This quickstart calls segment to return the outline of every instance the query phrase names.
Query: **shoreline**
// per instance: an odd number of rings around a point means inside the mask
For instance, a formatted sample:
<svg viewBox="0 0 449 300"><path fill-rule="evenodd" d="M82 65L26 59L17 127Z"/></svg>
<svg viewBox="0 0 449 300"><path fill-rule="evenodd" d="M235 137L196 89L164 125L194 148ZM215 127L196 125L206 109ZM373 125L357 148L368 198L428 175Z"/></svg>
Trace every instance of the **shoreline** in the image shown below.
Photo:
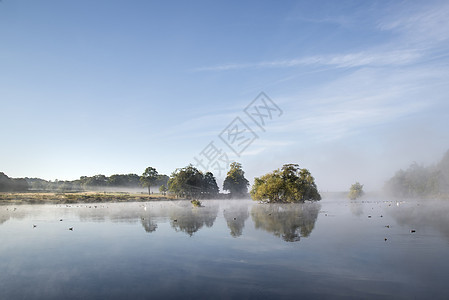
<svg viewBox="0 0 449 300"><path fill-rule="evenodd" d="M168 195L154 194L150 195L146 194L136 194L120 192L92 192L86 191L88 192L0 192L0 204L59 204L90 203L126 202L140 202L155 201L178 200L183 200L180 198L176 198L176 196Z"/></svg>

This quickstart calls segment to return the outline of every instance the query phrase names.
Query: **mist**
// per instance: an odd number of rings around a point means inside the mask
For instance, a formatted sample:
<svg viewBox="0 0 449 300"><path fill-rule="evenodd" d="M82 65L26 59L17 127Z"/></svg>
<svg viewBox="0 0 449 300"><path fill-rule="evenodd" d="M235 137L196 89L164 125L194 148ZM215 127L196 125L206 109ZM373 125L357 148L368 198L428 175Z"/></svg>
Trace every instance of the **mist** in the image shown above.
<svg viewBox="0 0 449 300"><path fill-rule="evenodd" d="M375 135L371 134L370 130L366 130L355 136L334 140L302 145L298 147L294 145L279 149L266 148L259 156L244 158L244 165L250 178L257 177L278 168L287 163L297 163L303 168L307 168L315 178L319 190L324 192L331 191L347 191L351 185L357 181L363 184L366 191L374 192L382 190L385 184L398 170L406 168L415 162L421 165L428 166L438 163L449 148L449 132L443 132L442 128L436 128L421 120L408 120L407 124L397 126L384 125L379 133ZM260 161L260 157L266 157L262 164Z"/></svg>

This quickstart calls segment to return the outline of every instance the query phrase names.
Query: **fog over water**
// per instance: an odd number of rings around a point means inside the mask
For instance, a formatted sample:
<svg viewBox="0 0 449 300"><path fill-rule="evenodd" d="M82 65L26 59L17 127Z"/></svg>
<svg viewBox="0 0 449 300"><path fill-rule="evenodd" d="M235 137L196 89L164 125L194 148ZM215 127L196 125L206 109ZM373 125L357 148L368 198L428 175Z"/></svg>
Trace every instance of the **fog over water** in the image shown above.
<svg viewBox="0 0 449 300"><path fill-rule="evenodd" d="M444 202L413 200L397 201L391 198L371 197L355 200L326 195L321 202L288 205L262 204L246 200L205 200L202 207L193 207L189 201L172 201L125 203L102 203L59 205L0 205L0 233L2 237L0 248L0 297L7 299L33 298L38 299L77 298L94 299L100 297L119 299L125 296L134 298L161 297L257 298L276 299L303 296L309 298L390 298L445 299L448 262L442 258L448 250L449 232L448 205Z"/></svg>

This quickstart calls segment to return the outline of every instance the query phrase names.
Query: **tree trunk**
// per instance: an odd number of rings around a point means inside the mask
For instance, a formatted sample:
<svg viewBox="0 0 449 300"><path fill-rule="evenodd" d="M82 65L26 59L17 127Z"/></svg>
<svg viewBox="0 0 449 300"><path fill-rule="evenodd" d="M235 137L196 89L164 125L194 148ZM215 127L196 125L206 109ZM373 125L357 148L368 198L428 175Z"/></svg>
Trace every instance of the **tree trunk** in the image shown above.
<svg viewBox="0 0 449 300"><path fill-rule="evenodd" d="M151 195L150 188L150 186L148 186L148 191L149 195Z"/></svg>

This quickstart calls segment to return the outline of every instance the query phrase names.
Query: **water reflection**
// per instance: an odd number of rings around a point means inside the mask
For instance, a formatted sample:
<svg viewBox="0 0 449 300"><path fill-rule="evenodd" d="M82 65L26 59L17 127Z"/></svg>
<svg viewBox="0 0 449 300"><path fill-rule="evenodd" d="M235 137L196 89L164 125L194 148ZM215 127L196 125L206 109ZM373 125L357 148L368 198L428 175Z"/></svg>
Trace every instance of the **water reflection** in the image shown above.
<svg viewBox="0 0 449 300"><path fill-rule="evenodd" d="M0 299L143 299L190 298L194 299L237 298L253 299L334 298L443 299L447 298L447 273L449 262L443 259L448 252L449 242L449 202L424 201L418 202L360 201L351 209L347 199L331 199L313 203L285 205L259 204L249 201L203 201L204 207L194 209L189 201L170 201L143 203L111 203L94 206L78 205L16 205L0 206L0 270ZM313 237L305 243L287 243L310 235L313 229ZM357 217L359 209L366 212L364 218ZM329 212L318 219L319 210ZM236 237L241 236L245 238L230 239L229 234ZM69 231L69 226L75 226L75 230ZM416 233L410 233L410 229L416 229ZM205 229L214 225L212 230Z"/></svg>
<svg viewBox="0 0 449 300"><path fill-rule="evenodd" d="M155 231L157 231L156 230L158 226L156 221L149 217L146 218L144 217L141 218L141 223L144 229L147 233L151 233Z"/></svg>
<svg viewBox="0 0 449 300"><path fill-rule="evenodd" d="M363 215L364 209L363 210L364 205L357 200L351 200L350 203L350 207L351 213L355 216L361 217L359 216Z"/></svg>
<svg viewBox="0 0 449 300"><path fill-rule="evenodd" d="M29 208L31 207L29 206L0 206L0 225L11 219L24 219L30 212Z"/></svg>
<svg viewBox="0 0 449 300"><path fill-rule="evenodd" d="M7 214L1 213L0 216L0 225L9 220L10 218L9 214Z"/></svg>
<svg viewBox="0 0 449 300"><path fill-rule="evenodd" d="M236 203L232 206L227 208L223 210L223 215L227 223L228 228L230 229L230 233L232 237L238 237L242 235L245 222L249 218L248 205L246 204L240 204Z"/></svg>
<svg viewBox="0 0 449 300"><path fill-rule="evenodd" d="M410 227L410 229L432 228L438 231L449 241L449 202L442 200L424 200L422 201L416 201L398 202L391 207L390 214L396 221L400 225L405 225Z"/></svg>
<svg viewBox="0 0 449 300"><path fill-rule="evenodd" d="M212 227L217 217L218 213L218 205L210 202L204 207L191 207L190 202L187 202L182 205L177 206L170 210L170 214L171 226L177 231L181 231L186 233L191 236L205 225L208 227Z"/></svg>
<svg viewBox="0 0 449 300"><path fill-rule="evenodd" d="M293 204L257 204L247 201L230 201L226 202L214 201L204 201L204 207L193 207L189 201L175 201L160 203L118 203L83 205L58 205L54 206L44 205L32 206L28 205L17 208L10 206L3 207L0 213L0 225L12 219L32 218L58 222L60 218L78 218L82 222L90 222L101 223L108 222L117 223L140 224L147 233L157 232L159 222L168 223L176 231L192 236L201 229L205 227L212 227L217 218L219 211L222 211L231 237L237 237L242 236L243 230L251 212L252 219L256 228L265 230L290 242L299 241L301 237L307 237L314 227L321 205L317 203Z"/></svg>
<svg viewBox="0 0 449 300"><path fill-rule="evenodd" d="M304 203L302 204L260 204L252 206L251 214L255 227L270 232L288 242L296 242L300 240L300 237L308 237L313 229L322 205L315 203Z"/></svg>

